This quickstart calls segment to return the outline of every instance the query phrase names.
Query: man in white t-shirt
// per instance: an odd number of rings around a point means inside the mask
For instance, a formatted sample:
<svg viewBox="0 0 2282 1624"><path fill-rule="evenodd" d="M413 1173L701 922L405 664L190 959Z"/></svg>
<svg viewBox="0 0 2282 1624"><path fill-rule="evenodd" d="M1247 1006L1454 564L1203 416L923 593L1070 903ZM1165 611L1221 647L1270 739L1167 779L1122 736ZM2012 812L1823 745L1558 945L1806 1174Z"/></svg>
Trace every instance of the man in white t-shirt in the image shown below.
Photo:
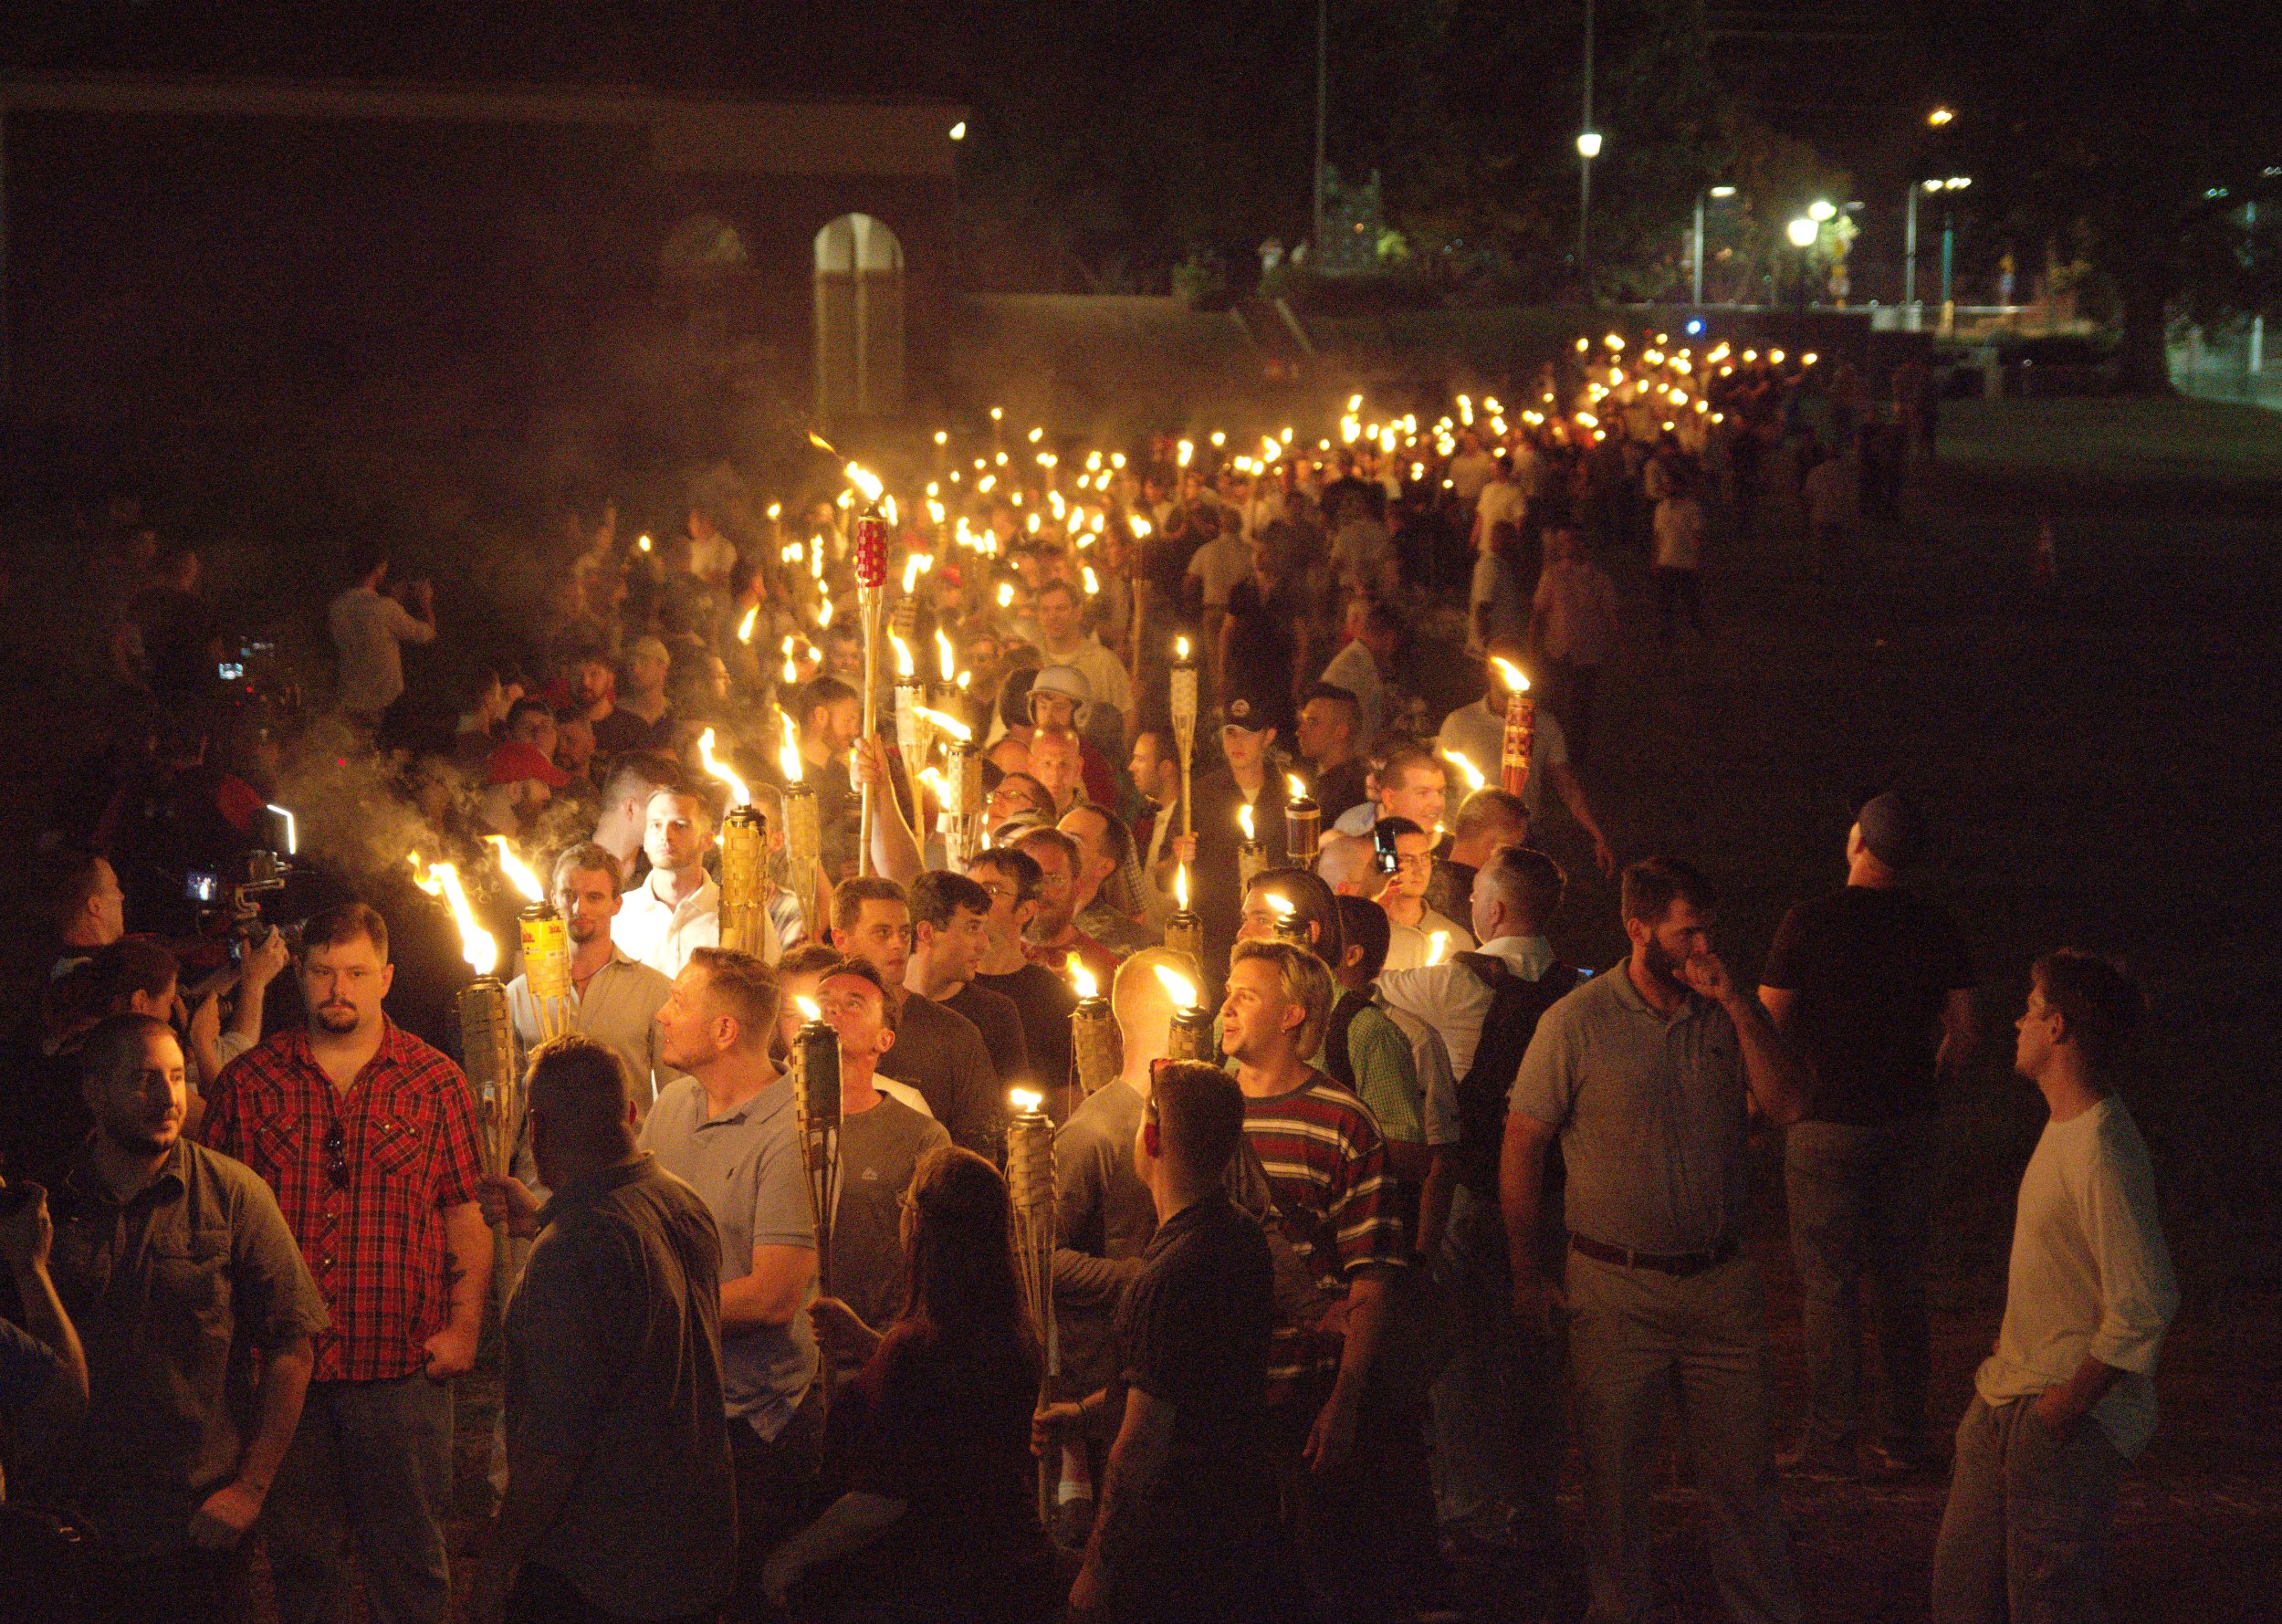
<svg viewBox="0 0 2282 1624"><path fill-rule="evenodd" d="M2092 1619L2099 1617L2102 1557L2123 1469L2148 1443L2156 1420L2151 1376L2179 1296L2160 1223L2148 1149L2113 1085L2113 1065L2143 1006L2139 990L2108 959L2064 949L2037 960L2016 1046L2015 1068L2042 1092L2051 1113L2020 1184L2005 1313L1994 1350L1975 1373L1975 1394L1958 1430L1951 1487L1937 1543L1932 1582L1932 1624L2002 1624L2005 1619Z"/></svg>
<svg viewBox="0 0 2282 1624"><path fill-rule="evenodd" d="M1523 797L1534 824L1541 820L1548 784L1594 843L1596 860L1605 875L1615 872L1615 854L1580 780L1571 766L1564 730L1550 707L1540 702L1535 711L1529 759L1530 766ZM1490 665L1483 698L1449 713L1436 737L1438 750L1461 754L1492 782L1498 781L1502 756L1508 688L1495 663ZM1492 651L1492 659L1501 655L1518 665L1519 651L1507 647Z"/></svg>
<svg viewBox="0 0 2282 1624"><path fill-rule="evenodd" d="M328 613L329 629L340 658L337 700L342 712L368 728L377 727L382 714L405 690L400 644L432 642L435 635L432 588L426 581L413 582L407 592L413 609L380 591L391 565L385 553L370 557L357 583L333 599Z"/></svg>
<svg viewBox="0 0 2282 1624"><path fill-rule="evenodd" d="M1459 501L1471 508L1491 481L1496 467L1494 460L1482 447L1480 437L1472 429L1461 432L1460 450L1448 466L1448 475L1454 495Z"/></svg>
<svg viewBox="0 0 2282 1624"><path fill-rule="evenodd" d="M1518 533L1525 533L1524 524L1527 506L1527 492L1516 477L1511 456L1501 453L1496 459L1492 481L1483 487L1476 501L1475 533L1478 539L1484 536L1498 523L1511 523Z"/></svg>
<svg viewBox="0 0 2282 1624"><path fill-rule="evenodd" d="M612 924L612 938L626 957L654 969L671 980L678 976L696 948L719 945L719 885L707 874L702 861L714 838L710 804L699 794L670 787L655 789L648 799L644 849L652 866L643 884L626 895Z"/></svg>

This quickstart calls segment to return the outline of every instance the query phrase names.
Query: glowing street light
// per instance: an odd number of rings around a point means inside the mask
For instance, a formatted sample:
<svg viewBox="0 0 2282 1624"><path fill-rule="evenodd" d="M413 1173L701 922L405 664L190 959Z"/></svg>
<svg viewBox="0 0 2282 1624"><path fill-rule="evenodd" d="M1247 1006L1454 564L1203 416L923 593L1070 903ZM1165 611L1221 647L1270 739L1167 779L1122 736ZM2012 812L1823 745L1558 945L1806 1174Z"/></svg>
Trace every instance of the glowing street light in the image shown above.
<svg viewBox="0 0 2282 1624"><path fill-rule="evenodd" d="M1738 189L1732 185L1715 185L1708 188L1708 195L1714 199L1724 199L1735 196Z"/></svg>
<svg viewBox="0 0 2282 1624"><path fill-rule="evenodd" d="M1599 132L1588 130L1580 133L1576 139L1576 149L1580 155L1588 160L1598 157L1602 150L1605 140Z"/></svg>
<svg viewBox="0 0 2282 1624"><path fill-rule="evenodd" d="M1809 204L1807 212L1811 220L1817 224L1825 223L1835 217L1837 212L1836 206L1826 199L1817 199Z"/></svg>
<svg viewBox="0 0 2282 1624"><path fill-rule="evenodd" d="M967 132L967 123L962 120L951 126L947 133L949 140L955 142L961 141L965 139Z"/></svg>
<svg viewBox="0 0 2282 1624"><path fill-rule="evenodd" d="M1803 250L1812 247L1820 235L1820 228L1815 219L1801 215L1790 221L1786 228L1787 238L1795 247Z"/></svg>

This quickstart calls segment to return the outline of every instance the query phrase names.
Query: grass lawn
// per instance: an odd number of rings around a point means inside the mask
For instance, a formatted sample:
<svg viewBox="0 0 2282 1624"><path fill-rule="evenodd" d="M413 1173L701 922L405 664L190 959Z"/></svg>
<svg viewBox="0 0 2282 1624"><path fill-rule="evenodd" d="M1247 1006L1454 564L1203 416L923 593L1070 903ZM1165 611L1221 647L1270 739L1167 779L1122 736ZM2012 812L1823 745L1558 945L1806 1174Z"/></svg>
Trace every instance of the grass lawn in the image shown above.
<svg viewBox="0 0 2282 1624"><path fill-rule="evenodd" d="M1589 784L1624 854L1667 850L1699 860L1726 889L1725 947L1739 972L1755 974L1784 908L1840 881L1849 793L1898 783L1923 801L1944 841L1922 884L1962 917L1983 977L1984 1055L1945 1106L1946 1147L1937 1226L1937 1416L1958 1415L2001 1304L2014 1189L2042 1121L2042 1102L2009 1072L2012 1030L2034 954L2064 942L2124 954L2151 987L2155 1010L2124 1094L2151 1146L2187 1304L2158 1383L2166 1419L2127 1496L2112 1566L2115 1618L2271 1619L2282 1457L2263 1418L2276 1414L2282 1100L2275 1016L2282 986L2274 905L2282 871L2272 833L2278 740L2277 519L2282 515L2282 415L2199 402L2055 401L1952 404L1943 414L1941 465L1913 484L1899 529L1869 536L1839 585L1816 585L1786 510L1774 507L1755 540L1716 542L1706 559L1712 639L1658 645L1638 561L1620 561L1629 644L1605 693ZM1931 1481L1889 1488L1785 1489L1811 1618L1921 1619L1943 1484ZM1545 833L1574 875L1561 946L1592 961L1620 954L1613 886L1593 876L1565 820ZM1797 1415L1797 1315L1770 1150L1759 1244L1773 1286L1781 1430ZM1719 1618L1695 1520L1674 1506L1662 1514L1658 1567L1682 1618ZM2053 525L2060 579L2049 592L2030 586L2030 544L2041 518Z"/></svg>

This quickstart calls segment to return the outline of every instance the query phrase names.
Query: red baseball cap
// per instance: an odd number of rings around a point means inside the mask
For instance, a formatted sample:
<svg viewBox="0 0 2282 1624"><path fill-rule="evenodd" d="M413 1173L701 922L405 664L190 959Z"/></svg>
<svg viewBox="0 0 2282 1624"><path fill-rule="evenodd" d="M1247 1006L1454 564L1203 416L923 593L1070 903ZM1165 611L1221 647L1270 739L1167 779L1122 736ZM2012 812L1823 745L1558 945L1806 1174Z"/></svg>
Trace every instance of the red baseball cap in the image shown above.
<svg viewBox="0 0 2282 1624"><path fill-rule="evenodd" d="M495 786L535 778L553 789L564 788L570 781L570 775L556 766L547 756L528 741L509 739L496 746L486 763L487 783Z"/></svg>

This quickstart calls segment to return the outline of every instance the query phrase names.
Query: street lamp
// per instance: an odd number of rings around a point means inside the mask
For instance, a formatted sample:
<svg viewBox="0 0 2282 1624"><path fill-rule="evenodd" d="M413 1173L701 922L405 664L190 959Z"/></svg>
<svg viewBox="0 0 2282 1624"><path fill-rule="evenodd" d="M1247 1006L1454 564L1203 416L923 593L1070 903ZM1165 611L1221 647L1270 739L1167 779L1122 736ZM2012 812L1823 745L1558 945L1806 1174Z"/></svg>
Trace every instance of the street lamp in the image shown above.
<svg viewBox="0 0 2282 1624"><path fill-rule="evenodd" d="M1737 195L1737 188L1731 184L1719 184L1700 191L1695 203L1693 236L1691 245L1691 283L1692 303L1700 307L1703 302L1703 245L1705 226L1705 198L1726 200Z"/></svg>
<svg viewBox="0 0 2282 1624"><path fill-rule="evenodd" d="M1952 279L1953 261L1953 207L1945 201L1943 210L1942 236L1941 268L1941 299L1946 321L1952 299ZM1939 183L1939 189L1945 194L1963 190L1973 184L1969 176L1951 176ZM1928 182L1928 191L1935 190L1935 183Z"/></svg>
<svg viewBox="0 0 2282 1624"><path fill-rule="evenodd" d="M1790 243L1799 251L1795 330L1795 341L1803 347L1806 334L1806 315L1809 299L1808 281L1812 250L1820 236L1821 226L1810 215L1794 217L1786 225L1786 235Z"/></svg>
<svg viewBox="0 0 2282 1624"><path fill-rule="evenodd" d="M1827 222L1835 217L1837 211L1835 205L1824 199L1816 199L1808 207L1807 214L1810 220L1817 225Z"/></svg>
<svg viewBox="0 0 2282 1624"><path fill-rule="evenodd" d="M1789 240L1795 247L1802 250L1810 249L1819 236L1819 226L1814 219L1801 215L1789 222L1786 230Z"/></svg>
<svg viewBox="0 0 2282 1624"><path fill-rule="evenodd" d="M1592 162L1602 151L1603 138L1594 126L1593 109L1595 33L1595 0L1585 0L1582 64L1582 99L1580 131L1575 143L1580 158L1580 211L1578 229L1577 266L1584 299L1588 304L1594 301L1589 246L1590 181Z"/></svg>

